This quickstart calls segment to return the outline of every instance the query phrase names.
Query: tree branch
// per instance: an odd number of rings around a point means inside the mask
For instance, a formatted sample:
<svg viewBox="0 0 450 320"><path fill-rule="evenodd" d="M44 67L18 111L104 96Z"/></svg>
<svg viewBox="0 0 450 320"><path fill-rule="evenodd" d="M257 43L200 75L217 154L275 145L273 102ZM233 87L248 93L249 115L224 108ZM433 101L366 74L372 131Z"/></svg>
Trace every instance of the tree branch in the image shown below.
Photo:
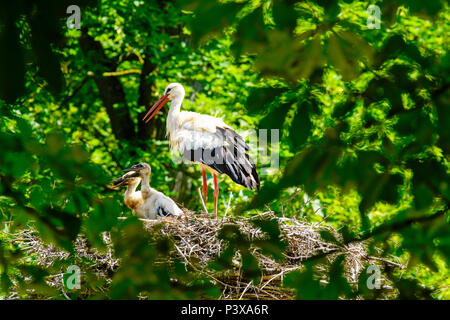
<svg viewBox="0 0 450 320"><path fill-rule="evenodd" d="M65 97L63 101L60 103L60 107L62 107L66 106L69 101L76 95L87 82L90 78L89 76L88 76L84 78L80 83L73 91L69 96Z"/></svg>
<svg viewBox="0 0 450 320"><path fill-rule="evenodd" d="M374 230L363 235L343 242L341 246L344 246L352 243L359 242L370 239L378 235L388 232L392 232L399 231L410 226L415 223L422 223L429 222L435 219L439 218L443 216L448 212L448 207L432 215L423 217L412 218L392 223L386 224L374 229ZM340 251L343 248L341 247L335 249L315 255L311 256L306 259L302 261L301 260L302 264L319 260L329 255Z"/></svg>
<svg viewBox="0 0 450 320"><path fill-rule="evenodd" d="M140 78L138 106L145 106L145 109L149 108L152 102L153 97L152 92L154 88L154 82L150 75L157 69L157 65L150 61L149 57L145 57ZM152 121L152 125L150 126L142 121L141 120L147 111L146 110L138 114L138 136L142 142L150 138L154 138L159 140L163 140L165 132L164 124L159 117L155 117Z"/></svg>
<svg viewBox="0 0 450 320"><path fill-rule="evenodd" d="M132 74L136 74L140 75L141 74L141 70L139 69L130 69L126 70L110 72L104 72L102 75L105 77L116 77L128 75Z"/></svg>

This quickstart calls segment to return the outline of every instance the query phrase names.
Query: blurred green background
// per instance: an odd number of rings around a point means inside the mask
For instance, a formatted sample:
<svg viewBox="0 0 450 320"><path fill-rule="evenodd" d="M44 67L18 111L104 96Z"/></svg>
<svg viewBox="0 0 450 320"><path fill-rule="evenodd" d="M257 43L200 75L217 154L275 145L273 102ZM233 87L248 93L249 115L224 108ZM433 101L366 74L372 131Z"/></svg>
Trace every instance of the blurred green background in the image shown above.
<svg viewBox="0 0 450 320"><path fill-rule="evenodd" d="M248 216L271 209L276 215L301 218L333 227L343 234L343 245L370 238L370 251L381 258L402 257L408 270L386 270L397 291L391 298L410 299L450 299L449 155L450 7L446 1L361 1L341 0L291 1L287 0L193 1L76 1L81 10L81 30L66 27L68 0L17 1L0 3L0 222L0 298L7 298L13 288L20 291L19 298L30 298L30 290L42 298L65 298L45 283L45 276L73 263L71 256L45 269L9 241L13 233L33 227L45 241L71 252L77 235L84 234L92 246L101 250L106 247L100 233L110 231L116 254L127 261L113 276L107 291L94 277L85 284L92 289L86 298L136 298L145 291L151 299L217 298L215 285L191 271L182 272L175 266L163 266L153 263L171 250L148 244L151 235L142 235L140 223L122 203L122 193L107 189L106 184L131 165L144 160L152 165L151 185L195 212L202 210L197 192L202 176L196 167L173 162L165 136L165 113L161 113L147 126L139 119L159 97L168 83L181 82L187 91L183 109L219 116L238 130L280 129L279 169L261 177L262 189L257 193L246 190L225 177L220 178L219 212L225 212L230 192L234 193L229 214ZM287 277L284 285L298 290L298 298L304 298L301 288L308 288L308 298L377 298L374 292L351 291L342 280L326 293L309 272L297 272ZM367 21L376 21L368 5L377 5L380 10L380 29L369 29ZM269 163L258 161L259 171ZM72 298L80 297L76 291L69 293ZM117 220L122 214L130 219Z"/></svg>

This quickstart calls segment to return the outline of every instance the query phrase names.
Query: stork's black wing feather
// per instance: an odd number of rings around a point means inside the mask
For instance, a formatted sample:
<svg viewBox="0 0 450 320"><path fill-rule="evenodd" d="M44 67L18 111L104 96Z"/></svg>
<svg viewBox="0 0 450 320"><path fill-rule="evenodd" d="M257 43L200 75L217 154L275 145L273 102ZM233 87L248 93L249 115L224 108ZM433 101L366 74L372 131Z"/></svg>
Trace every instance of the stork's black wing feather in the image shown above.
<svg viewBox="0 0 450 320"><path fill-rule="evenodd" d="M161 206L160 205L157 209L157 216L162 217L166 217L172 215L171 213L167 211Z"/></svg>
<svg viewBox="0 0 450 320"><path fill-rule="evenodd" d="M249 148L241 136L231 129L221 128L217 127L217 132L223 142L220 146L213 148L184 149L183 156L191 161L196 161L206 165L221 173L228 175L233 181L250 189L259 189L260 182L254 162L248 154Z"/></svg>

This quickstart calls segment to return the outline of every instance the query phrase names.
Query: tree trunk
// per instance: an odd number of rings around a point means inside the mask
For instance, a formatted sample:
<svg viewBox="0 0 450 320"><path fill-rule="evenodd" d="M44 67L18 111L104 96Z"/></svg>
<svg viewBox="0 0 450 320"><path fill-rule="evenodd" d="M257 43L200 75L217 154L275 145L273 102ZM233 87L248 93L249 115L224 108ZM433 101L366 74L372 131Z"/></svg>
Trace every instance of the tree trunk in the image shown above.
<svg viewBox="0 0 450 320"><path fill-rule="evenodd" d="M126 103L125 94L121 83L117 77L104 77L100 74L96 74L94 79L98 89L100 97L107 111L110 121L113 133L117 139L130 141L136 138L135 126L131 118L128 107ZM86 58L90 59L91 63L97 67L102 71L115 71L116 66L106 55L100 43L88 34L86 29L82 29L82 34L79 39L80 46Z"/></svg>
<svg viewBox="0 0 450 320"><path fill-rule="evenodd" d="M154 81L149 77L152 72L156 70L157 66L156 64L152 63L148 57L145 57L140 78L139 95L138 106L145 106L145 111L139 113L138 118L138 136L141 141L144 141L150 138L161 140L165 140L165 128L161 118L157 116L152 119L150 123L146 123L140 120L143 118L147 111L153 103L157 101L153 98L152 92L154 89Z"/></svg>

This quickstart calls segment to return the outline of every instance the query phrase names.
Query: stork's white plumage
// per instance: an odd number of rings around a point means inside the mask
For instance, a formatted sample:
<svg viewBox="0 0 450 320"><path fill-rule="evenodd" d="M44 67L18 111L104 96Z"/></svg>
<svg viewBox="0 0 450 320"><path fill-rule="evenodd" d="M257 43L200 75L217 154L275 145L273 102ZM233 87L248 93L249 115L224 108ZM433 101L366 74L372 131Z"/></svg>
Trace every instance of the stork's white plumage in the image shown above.
<svg viewBox="0 0 450 320"><path fill-rule="evenodd" d="M169 139L171 148L182 153L184 157L193 162L198 164L202 171L203 181L203 196L206 204L207 185L206 180L206 169L212 174L214 179L214 213L217 218L217 201L218 195L217 174L222 173L228 175L233 181L250 189L258 189L260 183L255 164L248 153L249 147L237 133L221 119L215 117L194 112L181 111L181 105L186 92L180 83L172 83L166 87L164 94L147 113L143 119L147 122L160 110L167 101L172 101L166 122L166 133Z"/></svg>
<svg viewBox="0 0 450 320"><path fill-rule="evenodd" d="M127 189L124 194L124 202L132 211L137 216L147 219L156 219L168 216L182 214L182 211L173 200L162 193L150 187L150 181L151 167L146 163L140 163L124 170L128 172L120 178L113 181L113 184L117 187L126 185ZM141 190L136 190L141 181L142 181Z"/></svg>

